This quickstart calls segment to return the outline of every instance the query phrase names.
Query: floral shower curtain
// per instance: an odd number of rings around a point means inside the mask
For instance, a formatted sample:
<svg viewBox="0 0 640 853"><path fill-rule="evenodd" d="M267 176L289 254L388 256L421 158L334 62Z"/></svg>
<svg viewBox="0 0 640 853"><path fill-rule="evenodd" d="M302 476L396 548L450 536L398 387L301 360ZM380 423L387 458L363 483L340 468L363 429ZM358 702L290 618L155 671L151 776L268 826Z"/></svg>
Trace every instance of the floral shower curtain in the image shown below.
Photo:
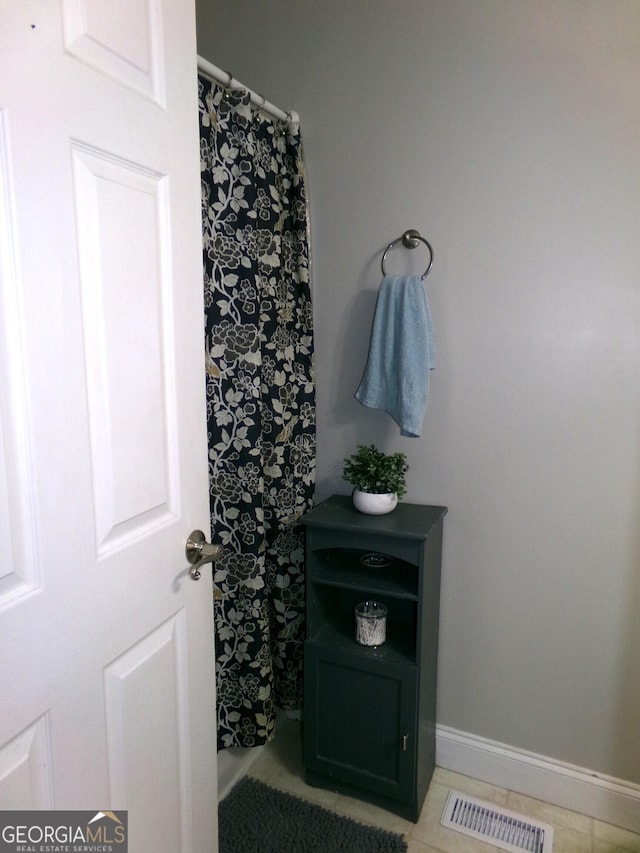
<svg viewBox="0 0 640 853"><path fill-rule="evenodd" d="M311 507L315 474L315 393L313 373L313 338L309 275L308 218L299 130L279 124L252 109L247 91L227 88L199 77L207 406L212 537L224 545L224 556L214 566L218 748L259 745L273 738L276 706L291 710L301 707L304 616L304 568L303 535L297 520Z"/></svg>

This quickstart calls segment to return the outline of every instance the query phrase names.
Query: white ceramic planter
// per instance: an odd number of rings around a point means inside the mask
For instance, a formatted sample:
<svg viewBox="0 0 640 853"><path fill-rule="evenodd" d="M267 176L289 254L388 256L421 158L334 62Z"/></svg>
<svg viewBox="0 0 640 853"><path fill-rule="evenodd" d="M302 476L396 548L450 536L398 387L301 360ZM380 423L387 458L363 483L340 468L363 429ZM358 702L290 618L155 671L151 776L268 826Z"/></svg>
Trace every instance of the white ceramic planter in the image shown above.
<svg viewBox="0 0 640 853"><path fill-rule="evenodd" d="M359 511L366 514L377 515L386 514L394 510L398 502L397 493L377 494L369 493L354 489L352 497L355 508Z"/></svg>

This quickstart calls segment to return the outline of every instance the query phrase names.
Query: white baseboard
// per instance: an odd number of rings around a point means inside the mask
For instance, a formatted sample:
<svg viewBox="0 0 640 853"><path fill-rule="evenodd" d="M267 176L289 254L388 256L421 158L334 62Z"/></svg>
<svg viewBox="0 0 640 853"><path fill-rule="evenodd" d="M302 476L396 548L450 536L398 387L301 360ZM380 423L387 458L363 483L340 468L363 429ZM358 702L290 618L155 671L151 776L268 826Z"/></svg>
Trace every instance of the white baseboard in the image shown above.
<svg viewBox="0 0 640 853"><path fill-rule="evenodd" d="M511 747L441 725L436 725L436 764L440 767L568 809L640 834L640 785L604 776L591 771Z"/></svg>

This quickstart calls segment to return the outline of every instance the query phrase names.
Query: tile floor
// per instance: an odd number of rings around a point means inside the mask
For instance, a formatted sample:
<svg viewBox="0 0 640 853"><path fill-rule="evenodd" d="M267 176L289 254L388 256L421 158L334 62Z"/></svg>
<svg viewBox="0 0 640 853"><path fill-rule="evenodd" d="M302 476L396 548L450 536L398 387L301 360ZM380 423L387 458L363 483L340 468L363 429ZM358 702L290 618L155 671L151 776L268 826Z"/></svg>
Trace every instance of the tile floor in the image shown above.
<svg viewBox="0 0 640 853"><path fill-rule="evenodd" d="M263 752L251 768L250 775L268 784L321 805L365 823L403 834L407 840L409 853L500 853L495 847L469 838L457 832L441 827L440 818L450 788L478 797L549 823L554 827L554 853L640 853L640 836L582 815L444 770L436 768L419 821L415 824L369 804L329 791L308 786L304 782L301 756L300 725L295 721L289 720L279 725L277 738Z"/></svg>

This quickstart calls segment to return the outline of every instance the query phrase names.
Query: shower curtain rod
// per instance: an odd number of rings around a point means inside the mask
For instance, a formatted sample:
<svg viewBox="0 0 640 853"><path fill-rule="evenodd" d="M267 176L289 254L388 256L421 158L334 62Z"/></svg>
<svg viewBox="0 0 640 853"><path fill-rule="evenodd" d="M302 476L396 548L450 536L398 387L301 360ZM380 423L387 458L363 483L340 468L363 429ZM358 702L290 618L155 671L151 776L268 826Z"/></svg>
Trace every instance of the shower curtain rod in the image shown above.
<svg viewBox="0 0 640 853"><path fill-rule="evenodd" d="M223 70L214 65L202 57L198 55L197 60L198 70L210 79L220 83L229 88L239 88L243 89L249 93L251 103L256 107L264 112L281 121L285 121L291 124L296 124L300 121L298 115L293 111L285 112L266 100L263 96L255 92L234 78L231 73Z"/></svg>

